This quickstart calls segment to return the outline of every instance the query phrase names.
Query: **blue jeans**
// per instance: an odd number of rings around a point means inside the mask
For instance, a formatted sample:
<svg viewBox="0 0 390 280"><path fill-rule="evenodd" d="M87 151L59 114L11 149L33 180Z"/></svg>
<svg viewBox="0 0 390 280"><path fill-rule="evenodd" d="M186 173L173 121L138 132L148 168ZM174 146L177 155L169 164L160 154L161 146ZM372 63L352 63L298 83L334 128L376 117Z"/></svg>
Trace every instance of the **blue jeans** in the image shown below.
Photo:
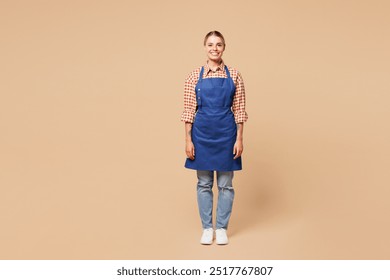
<svg viewBox="0 0 390 280"><path fill-rule="evenodd" d="M222 228L227 229L232 209L234 197L234 191L232 183L233 175L233 171L216 171L217 175L218 195L218 200L216 218L216 228ZM203 228L213 228L212 220L213 200L213 194L212 190L214 179L214 171L202 171L198 170L197 173L198 180L197 189L197 198L200 216Z"/></svg>

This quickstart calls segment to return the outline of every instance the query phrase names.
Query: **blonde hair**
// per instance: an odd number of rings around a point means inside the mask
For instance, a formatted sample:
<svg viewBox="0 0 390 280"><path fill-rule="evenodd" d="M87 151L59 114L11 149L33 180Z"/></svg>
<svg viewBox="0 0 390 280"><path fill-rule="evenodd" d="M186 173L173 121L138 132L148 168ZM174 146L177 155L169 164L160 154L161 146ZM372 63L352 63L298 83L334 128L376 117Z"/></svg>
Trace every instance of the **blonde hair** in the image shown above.
<svg viewBox="0 0 390 280"><path fill-rule="evenodd" d="M225 49L226 43L225 45L225 40L222 34L218 31L214 31L216 30L212 31L209 31L211 32L207 33L204 39L204 45L206 45L206 43L207 39L211 36L215 36L221 38L221 39L223 43Z"/></svg>

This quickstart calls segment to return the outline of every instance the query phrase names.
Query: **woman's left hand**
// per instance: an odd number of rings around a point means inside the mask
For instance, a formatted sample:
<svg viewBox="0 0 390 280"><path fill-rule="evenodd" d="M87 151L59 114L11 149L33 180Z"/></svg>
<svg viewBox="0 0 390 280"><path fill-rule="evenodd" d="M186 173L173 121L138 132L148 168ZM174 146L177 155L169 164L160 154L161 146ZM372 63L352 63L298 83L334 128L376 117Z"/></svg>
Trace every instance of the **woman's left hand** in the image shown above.
<svg viewBox="0 0 390 280"><path fill-rule="evenodd" d="M241 155L243 151L243 144L242 140L237 140L234 145L233 151L234 157L234 159L236 159L241 156Z"/></svg>

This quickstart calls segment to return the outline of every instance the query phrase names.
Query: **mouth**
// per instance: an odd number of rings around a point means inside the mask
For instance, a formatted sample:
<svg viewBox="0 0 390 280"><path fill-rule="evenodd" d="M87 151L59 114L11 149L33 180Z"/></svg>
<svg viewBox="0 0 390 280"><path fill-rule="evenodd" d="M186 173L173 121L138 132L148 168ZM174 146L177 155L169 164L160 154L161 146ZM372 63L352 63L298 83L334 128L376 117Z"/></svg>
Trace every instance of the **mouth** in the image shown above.
<svg viewBox="0 0 390 280"><path fill-rule="evenodd" d="M218 56L220 54L216 52L210 52L210 54L214 56Z"/></svg>

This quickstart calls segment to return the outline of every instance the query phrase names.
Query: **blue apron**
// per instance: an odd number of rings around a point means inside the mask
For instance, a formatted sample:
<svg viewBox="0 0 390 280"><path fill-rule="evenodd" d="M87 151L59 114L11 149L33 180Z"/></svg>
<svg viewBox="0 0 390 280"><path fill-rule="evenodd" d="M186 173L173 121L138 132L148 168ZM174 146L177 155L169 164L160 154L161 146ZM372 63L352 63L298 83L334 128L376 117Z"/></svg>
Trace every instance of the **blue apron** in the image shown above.
<svg viewBox="0 0 390 280"><path fill-rule="evenodd" d="M225 70L227 74L227 78L209 78L203 79L203 74L204 68L201 69L198 82L195 88L196 92L197 108L192 128L192 139L195 150L195 160L187 158L184 167L197 170L226 171L242 170L241 156L234 160L233 149L236 140L237 132L237 128L232 110L231 110L233 99L235 92L235 85L225 64Z"/></svg>

